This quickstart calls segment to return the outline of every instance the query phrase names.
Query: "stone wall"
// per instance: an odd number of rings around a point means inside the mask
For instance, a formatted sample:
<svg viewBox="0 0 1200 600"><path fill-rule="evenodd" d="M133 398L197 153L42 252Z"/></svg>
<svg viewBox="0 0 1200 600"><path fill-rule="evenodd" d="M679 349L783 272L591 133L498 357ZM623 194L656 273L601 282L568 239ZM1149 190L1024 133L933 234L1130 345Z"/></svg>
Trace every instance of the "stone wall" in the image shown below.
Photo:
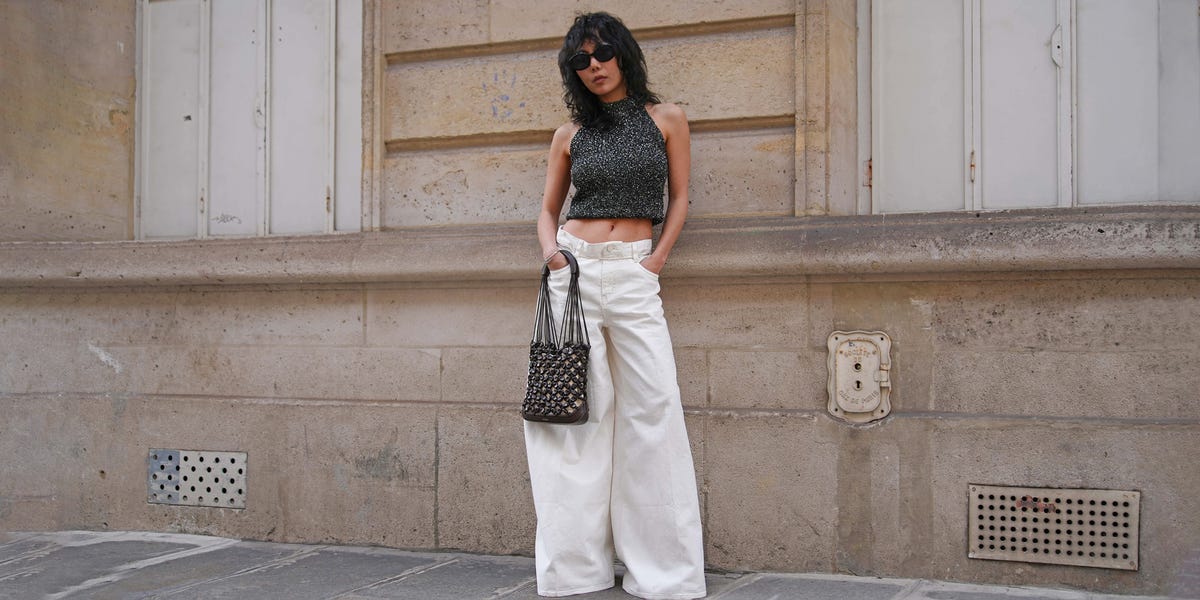
<svg viewBox="0 0 1200 600"><path fill-rule="evenodd" d="M135 3L130 0L91 0L82 3L65 0L16 0L4 3L0 27L0 55L4 55L0 87L0 210L6 216L0 222L0 241L27 240L117 240L133 238L133 175L135 36Z"/></svg>
<svg viewBox="0 0 1200 600"><path fill-rule="evenodd" d="M1116 592L1165 593L1200 547L1200 476L1190 461L1200 439L1200 410L1194 401L1200 355L1200 209L1164 207L894 216L825 216L855 213L854 5L853 1L609 3L640 34L658 91L687 109L695 131L691 219L662 279L702 498L707 559L711 567L854 573L1003 583L1060 584ZM166 530L281 541L348 543L530 554L534 525L518 409L533 309L537 254L533 230L550 130L563 120L553 62L556 38L583 3L550 3L532 17L521 2L368 2L366 38L376 57L364 100L377 149L365 175L379 190L368 204L380 232L327 236L160 242L99 242L35 216L13 220L61 242L0 243L0 335L7 343L0 369L0 528ZM1140 571L1132 572L967 559L968 484L1131 489L1142 491ZM893 414L871 427L847 427L826 414L826 344L830 331L885 330L893 339ZM147 503L146 460L150 447L248 452L247 509L187 508ZM39 12L19 4L29 23L56 16L59 3ZM96 66L87 72L111 86L120 79ZM130 170L131 152L107 157Z"/></svg>
<svg viewBox="0 0 1200 600"><path fill-rule="evenodd" d="M550 132L567 120L555 56L575 12L596 8L588 3L557 3L540 7L534 16L517 1L437 3L381 2L382 49L387 65L382 93L383 133L387 149L380 221L383 228L474 223L534 221L540 204ZM757 0L750 2L612 2L604 5L636 31L647 60L652 86L666 101L679 103L689 115L693 131L693 179L691 187L692 215L786 215L795 213L796 147L796 3L791 0Z"/></svg>

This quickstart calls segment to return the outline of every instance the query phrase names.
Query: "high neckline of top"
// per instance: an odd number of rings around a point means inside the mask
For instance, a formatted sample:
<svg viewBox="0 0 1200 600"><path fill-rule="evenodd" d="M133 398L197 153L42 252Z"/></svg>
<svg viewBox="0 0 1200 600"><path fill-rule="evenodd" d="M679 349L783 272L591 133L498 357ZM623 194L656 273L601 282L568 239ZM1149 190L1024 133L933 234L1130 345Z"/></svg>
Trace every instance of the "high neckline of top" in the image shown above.
<svg viewBox="0 0 1200 600"><path fill-rule="evenodd" d="M601 101L601 106L605 111L622 113L630 111L638 107L638 104L632 96L626 96L626 97L616 101L606 103Z"/></svg>

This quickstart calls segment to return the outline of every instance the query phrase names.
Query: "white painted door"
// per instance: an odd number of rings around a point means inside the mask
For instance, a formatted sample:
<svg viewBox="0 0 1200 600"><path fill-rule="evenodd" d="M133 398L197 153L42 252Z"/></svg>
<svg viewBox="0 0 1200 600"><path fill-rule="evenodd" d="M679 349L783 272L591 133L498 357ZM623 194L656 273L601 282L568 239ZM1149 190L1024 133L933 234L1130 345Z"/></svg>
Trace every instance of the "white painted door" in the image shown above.
<svg viewBox="0 0 1200 600"><path fill-rule="evenodd" d="M963 23L970 17L969 4L959 0L875 0L872 4L872 124L873 213L958 210L964 208L964 192L968 169L963 150L970 146L968 67L964 48L970 46Z"/></svg>
<svg viewBox="0 0 1200 600"><path fill-rule="evenodd" d="M1078 144L1077 159L1080 204L1200 202L1200 3L1195 0L1077 0L1078 60Z"/></svg>
<svg viewBox="0 0 1200 600"><path fill-rule="evenodd" d="M361 93L362 13L360 0L141 0L141 48L138 181L139 238L159 238L318 233L361 229Z"/></svg>
<svg viewBox="0 0 1200 600"><path fill-rule="evenodd" d="M973 0L969 1L877 0L873 3L872 118L873 213L1049 206L1060 204L1060 147L1070 142L1060 136L1071 129L1059 125L1071 117L1060 113L1061 83L1068 65L1054 59L1061 50L1058 23L1063 0Z"/></svg>

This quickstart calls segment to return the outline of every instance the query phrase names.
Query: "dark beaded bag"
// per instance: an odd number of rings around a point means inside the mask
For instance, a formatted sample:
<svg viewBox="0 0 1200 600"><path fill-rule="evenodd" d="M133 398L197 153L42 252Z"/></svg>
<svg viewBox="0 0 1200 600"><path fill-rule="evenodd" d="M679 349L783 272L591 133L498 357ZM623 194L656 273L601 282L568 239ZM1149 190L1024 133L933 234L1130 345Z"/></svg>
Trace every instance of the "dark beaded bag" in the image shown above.
<svg viewBox="0 0 1200 600"><path fill-rule="evenodd" d="M559 250L568 261L571 274L562 321L561 329L556 332L550 304L549 285L549 261L543 267L536 311L534 334L531 342L526 394L521 409L522 418L529 421L568 424L584 424L588 418L587 387L588 360L590 345L579 292L579 266L574 256L566 250Z"/></svg>

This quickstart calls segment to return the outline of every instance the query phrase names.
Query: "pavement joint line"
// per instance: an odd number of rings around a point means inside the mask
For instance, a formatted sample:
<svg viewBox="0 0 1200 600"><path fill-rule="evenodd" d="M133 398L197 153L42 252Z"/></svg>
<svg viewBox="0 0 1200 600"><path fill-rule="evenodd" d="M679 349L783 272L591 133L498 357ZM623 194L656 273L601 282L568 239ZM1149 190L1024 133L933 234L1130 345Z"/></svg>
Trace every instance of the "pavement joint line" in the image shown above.
<svg viewBox="0 0 1200 600"><path fill-rule="evenodd" d="M6 566L12 563L33 559L45 557L53 553L55 549L61 547L47 541L43 546L28 550L16 556L4 560L0 560L0 566Z"/></svg>
<svg viewBox="0 0 1200 600"><path fill-rule="evenodd" d="M1068 590L1044 588L1032 588L1020 586L978 584L936 581L924 581L919 590L922 594L921 598L926 597L924 593L940 591L952 593L956 592L977 593L985 591L1000 593L1007 597L1036 599L1041 600L1088 600L1088 593L1074 590Z"/></svg>
<svg viewBox="0 0 1200 600"><path fill-rule="evenodd" d="M0 544L0 550L27 540L34 535L32 533L20 532L14 532L7 535L13 536L11 540Z"/></svg>
<svg viewBox="0 0 1200 600"><path fill-rule="evenodd" d="M15 571L0 576L0 583L18 579L21 577L38 574L42 572L41 568L34 567Z"/></svg>
<svg viewBox="0 0 1200 600"><path fill-rule="evenodd" d="M749 573L741 576L727 587L716 594L708 596L709 600L718 600L728 595L736 590L747 586L756 581L760 580L765 575L762 573Z"/></svg>
<svg viewBox="0 0 1200 600"><path fill-rule="evenodd" d="M346 598L350 595L360 591L371 589L377 589L382 586L401 581L412 576L424 573L459 562L461 558L455 557L448 560L431 564L419 565L406 570L398 574L349 590L339 593L331 598L331 600Z"/></svg>
<svg viewBox="0 0 1200 600"><path fill-rule="evenodd" d="M191 548L119 565L104 575L90 579L59 592L45 596L45 600L57 600L100 585L119 581L128 575L144 568L210 552L237 544L238 540L226 538L209 538L207 542Z"/></svg>
<svg viewBox="0 0 1200 600"><path fill-rule="evenodd" d="M529 577L518 584L507 588L498 589L488 600L500 600L505 597L516 593L530 586L536 584L536 576L534 577Z"/></svg>
<svg viewBox="0 0 1200 600"><path fill-rule="evenodd" d="M917 592L922 586L925 580L921 579L916 579L911 581L895 595L893 596L892 600L906 600L910 598L916 598L913 594Z"/></svg>
<svg viewBox="0 0 1200 600"><path fill-rule="evenodd" d="M220 582L244 575L267 571L276 566L286 566L292 564L299 559L328 547L324 545L316 546L302 547L298 550L294 550L291 554L283 556L227 574L198 581L189 582L183 585L167 590L162 590L156 593L156 597L164 597L174 595L201 586Z"/></svg>

